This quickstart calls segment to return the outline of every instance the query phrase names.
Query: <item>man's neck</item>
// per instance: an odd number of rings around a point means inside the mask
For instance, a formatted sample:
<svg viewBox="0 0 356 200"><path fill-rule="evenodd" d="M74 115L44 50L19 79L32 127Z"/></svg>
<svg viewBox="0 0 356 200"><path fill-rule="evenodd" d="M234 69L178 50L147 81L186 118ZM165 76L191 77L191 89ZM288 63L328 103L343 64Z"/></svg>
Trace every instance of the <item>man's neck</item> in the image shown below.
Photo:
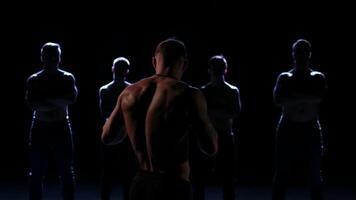
<svg viewBox="0 0 356 200"><path fill-rule="evenodd" d="M215 86L217 86L225 84L225 79L224 75L220 76L211 76L211 84Z"/></svg>
<svg viewBox="0 0 356 200"><path fill-rule="evenodd" d="M44 65L43 68L44 71L48 73L52 73L57 72L59 68L57 67L59 66L48 66Z"/></svg>
<svg viewBox="0 0 356 200"><path fill-rule="evenodd" d="M156 74L155 75L157 76L170 78L178 80L180 80L181 77L177 74L179 73L174 73L174 70L172 69L167 69L169 68L162 69L161 67L161 70L156 70Z"/></svg>
<svg viewBox="0 0 356 200"><path fill-rule="evenodd" d="M124 85L126 80L125 78L121 79L123 78L119 79L113 79L113 81L115 84L116 85Z"/></svg>

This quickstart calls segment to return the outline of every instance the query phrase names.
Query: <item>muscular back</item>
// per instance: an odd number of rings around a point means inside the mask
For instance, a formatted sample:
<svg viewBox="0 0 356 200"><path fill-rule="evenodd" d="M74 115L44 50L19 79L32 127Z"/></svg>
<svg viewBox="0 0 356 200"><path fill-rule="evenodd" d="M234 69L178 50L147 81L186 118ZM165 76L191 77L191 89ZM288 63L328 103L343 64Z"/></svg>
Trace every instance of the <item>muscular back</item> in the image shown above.
<svg viewBox="0 0 356 200"><path fill-rule="evenodd" d="M189 96L190 89L187 85L172 78L162 77L152 77L143 80L127 88L123 93L121 103L127 132L137 156L140 167L145 170L158 172L186 173L187 168L187 136L189 116Z"/></svg>

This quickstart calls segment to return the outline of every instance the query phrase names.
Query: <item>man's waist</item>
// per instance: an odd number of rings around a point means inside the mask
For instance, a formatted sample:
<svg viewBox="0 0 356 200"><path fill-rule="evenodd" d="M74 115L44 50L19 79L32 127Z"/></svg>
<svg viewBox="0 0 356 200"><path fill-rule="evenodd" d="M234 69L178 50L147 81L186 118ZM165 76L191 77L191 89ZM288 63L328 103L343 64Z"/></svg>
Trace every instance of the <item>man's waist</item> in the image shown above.
<svg viewBox="0 0 356 200"><path fill-rule="evenodd" d="M46 124L60 124L69 123L69 119L68 115L64 117L58 118L45 118L34 115L33 118L33 122L37 123Z"/></svg>
<svg viewBox="0 0 356 200"><path fill-rule="evenodd" d="M310 125L314 125L319 123L319 119L318 116L317 116L313 118L307 118L309 119L304 118L300 119L298 117L298 120L294 118L289 116L290 115L283 114L280 119L279 123L286 123L291 125L300 126Z"/></svg>
<svg viewBox="0 0 356 200"><path fill-rule="evenodd" d="M182 175L180 174L174 173L170 171L160 170L151 171L140 169L137 173L138 176L149 177L154 179L158 179L167 180L167 179L172 180L179 180L188 182L190 181L186 178L182 177Z"/></svg>
<svg viewBox="0 0 356 200"><path fill-rule="evenodd" d="M68 114L65 110L64 112L58 112L54 113L48 112L34 112L33 117L34 121L35 120L46 122L56 122L67 121L69 118Z"/></svg>

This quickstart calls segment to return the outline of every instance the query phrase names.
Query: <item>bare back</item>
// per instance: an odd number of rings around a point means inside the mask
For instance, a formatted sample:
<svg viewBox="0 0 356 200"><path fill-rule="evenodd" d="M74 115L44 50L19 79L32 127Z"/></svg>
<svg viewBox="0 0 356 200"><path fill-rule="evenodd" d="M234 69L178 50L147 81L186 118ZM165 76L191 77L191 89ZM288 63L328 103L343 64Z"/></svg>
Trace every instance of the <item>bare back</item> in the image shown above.
<svg viewBox="0 0 356 200"><path fill-rule="evenodd" d="M188 85L173 78L165 77L153 76L130 86L124 91L121 97L121 105L127 133L130 139L136 154L140 168L147 171L168 173L177 175L184 179L188 179L189 174L188 151L188 139L187 135L189 126L189 118L191 101L190 88Z"/></svg>

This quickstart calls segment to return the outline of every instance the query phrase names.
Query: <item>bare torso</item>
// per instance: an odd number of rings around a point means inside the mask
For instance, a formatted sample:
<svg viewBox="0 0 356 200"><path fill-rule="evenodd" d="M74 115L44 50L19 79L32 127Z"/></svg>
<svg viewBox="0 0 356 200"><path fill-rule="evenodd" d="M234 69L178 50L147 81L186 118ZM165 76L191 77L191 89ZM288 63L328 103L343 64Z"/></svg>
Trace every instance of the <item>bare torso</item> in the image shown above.
<svg viewBox="0 0 356 200"><path fill-rule="evenodd" d="M235 117L239 114L240 110L240 100L238 88L225 82L222 83L218 85L214 85L210 83L202 87L202 91L206 97L209 116L215 128L220 132L227 132L232 133L233 121Z"/></svg>
<svg viewBox="0 0 356 200"><path fill-rule="evenodd" d="M309 72L302 75L303 76L298 76L293 69L289 72L286 72L281 74L279 78L275 92L276 101L282 106L282 114L285 119L296 122L306 122L316 120L318 119L319 105L322 100L325 93L326 87L325 78L322 73L310 70Z"/></svg>
<svg viewBox="0 0 356 200"><path fill-rule="evenodd" d="M43 70L29 77L27 84L27 91L26 96L28 103L30 107L33 111L33 117L39 120L48 122L64 120L68 118L68 105L74 102L76 98L77 92L75 84L75 79L70 73L60 70L53 71L49 72Z"/></svg>

